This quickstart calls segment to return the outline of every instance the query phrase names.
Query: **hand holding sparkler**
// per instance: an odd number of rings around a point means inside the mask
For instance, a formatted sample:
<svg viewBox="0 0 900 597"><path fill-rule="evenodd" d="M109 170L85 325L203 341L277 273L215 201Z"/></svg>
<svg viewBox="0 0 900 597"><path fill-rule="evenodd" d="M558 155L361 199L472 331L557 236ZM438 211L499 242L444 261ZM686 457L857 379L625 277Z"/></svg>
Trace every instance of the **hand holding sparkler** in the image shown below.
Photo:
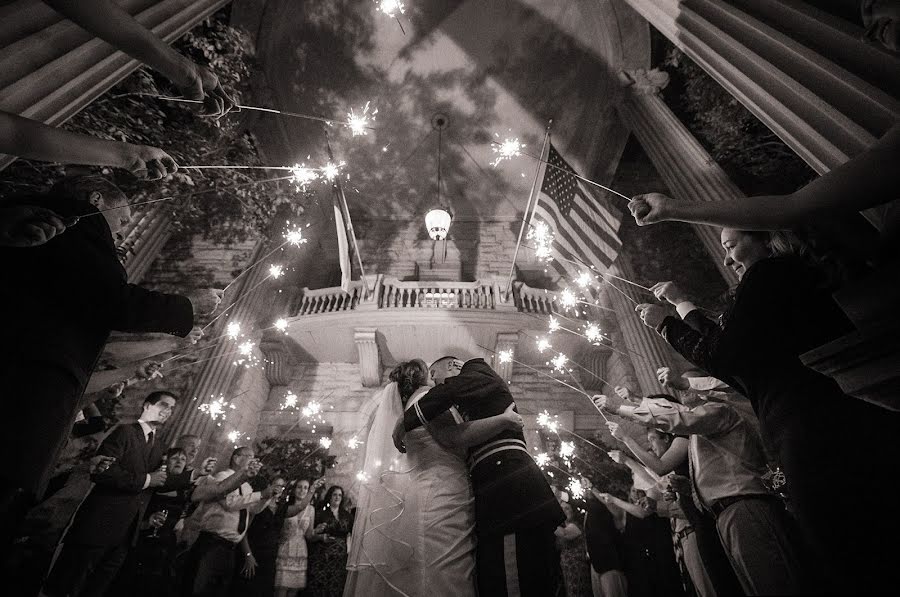
<svg viewBox="0 0 900 597"><path fill-rule="evenodd" d="M194 326L184 340L191 345L196 345L203 336L203 330L198 326Z"/></svg>
<svg viewBox="0 0 900 597"><path fill-rule="evenodd" d="M206 457L203 461L199 469L201 475L211 475L213 472L217 463L217 457Z"/></svg>
<svg viewBox="0 0 900 597"><path fill-rule="evenodd" d="M647 303L642 303L635 306L635 311L639 313L640 318L645 325L652 328L657 329L669 314L669 310L661 306Z"/></svg>
<svg viewBox="0 0 900 597"><path fill-rule="evenodd" d="M692 490L690 479L685 476L671 473L665 477L668 483L667 488L673 492L685 496L690 496Z"/></svg>
<svg viewBox="0 0 900 597"><path fill-rule="evenodd" d="M607 422L607 426L613 438L624 442L627 436L624 432L619 424L615 422Z"/></svg>
<svg viewBox="0 0 900 597"><path fill-rule="evenodd" d="M620 450L612 450L607 453L611 460L619 464L624 464L626 458Z"/></svg>
<svg viewBox="0 0 900 597"><path fill-rule="evenodd" d="M183 63L182 78L176 83L184 98L203 102L202 116L209 116L219 119L230 111L240 111L234 99L225 92L217 76L210 70L185 59Z"/></svg>
<svg viewBox="0 0 900 597"><path fill-rule="evenodd" d="M630 396L630 392L629 388L622 386L615 386L614 391L616 396L624 402L632 402Z"/></svg>
<svg viewBox="0 0 900 597"><path fill-rule="evenodd" d="M139 366L135 371L136 379L147 381L158 377L160 378L163 376L161 372L162 363L154 361L147 361Z"/></svg>
<svg viewBox="0 0 900 597"><path fill-rule="evenodd" d="M685 391L690 389L690 384L683 376L674 374L669 367L661 367L657 369L657 378L659 382L663 387L670 388L677 390Z"/></svg>
<svg viewBox="0 0 900 597"><path fill-rule="evenodd" d="M599 410L614 414L618 414L619 408L625 403L618 395L611 395L609 396L600 394L592 396L592 401Z"/></svg>
<svg viewBox="0 0 900 597"><path fill-rule="evenodd" d="M673 207L675 201L666 195L658 193L650 193L637 196L631 199L628 204L628 208L638 225L642 226L673 219L675 215Z"/></svg>
<svg viewBox="0 0 900 597"><path fill-rule="evenodd" d="M673 282L669 281L655 283L651 288L651 290L656 298L661 301L666 301L675 306L682 302L688 300L688 298L682 290Z"/></svg>
<svg viewBox="0 0 900 597"><path fill-rule="evenodd" d="M128 171L137 178L143 180L156 180L161 179L177 171L177 165L174 159L166 152L156 147L123 143L120 159L118 166Z"/></svg>
<svg viewBox="0 0 900 597"><path fill-rule="evenodd" d="M74 217L65 218L48 209L36 206L23 205L0 208L0 246L15 247L34 247L44 244L65 231L67 227L74 225L78 219Z"/></svg>

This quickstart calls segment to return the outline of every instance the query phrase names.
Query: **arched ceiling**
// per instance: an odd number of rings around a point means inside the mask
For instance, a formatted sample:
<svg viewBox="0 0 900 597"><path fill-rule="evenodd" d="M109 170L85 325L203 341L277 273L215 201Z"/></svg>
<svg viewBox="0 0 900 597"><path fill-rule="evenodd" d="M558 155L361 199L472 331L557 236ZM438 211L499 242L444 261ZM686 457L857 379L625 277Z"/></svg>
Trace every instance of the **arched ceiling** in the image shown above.
<svg viewBox="0 0 900 597"><path fill-rule="evenodd" d="M437 112L450 117L442 145L443 202L465 218L514 217L524 210L537 162L525 156L491 167L493 139L518 136L529 152L538 153L547 120L553 118L553 141L572 165L588 175L604 179L614 171L628 134L615 116L616 78L621 68L647 68L650 52L647 24L619 0L411 0L398 22L377 11L373 0L236 0L232 19L256 34L258 60L264 75L258 98L283 109L339 118L369 102L378 109L374 130L364 137L351 137L344 127L327 128L336 157L347 162L345 187L354 218L378 217L419 218L437 202L436 163L438 136L430 123ZM318 123L282 117L262 117L253 127L267 156L271 161L322 163L327 159L324 126ZM323 207L330 202L329 190L322 186ZM326 225L314 234L335 234Z"/></svg>

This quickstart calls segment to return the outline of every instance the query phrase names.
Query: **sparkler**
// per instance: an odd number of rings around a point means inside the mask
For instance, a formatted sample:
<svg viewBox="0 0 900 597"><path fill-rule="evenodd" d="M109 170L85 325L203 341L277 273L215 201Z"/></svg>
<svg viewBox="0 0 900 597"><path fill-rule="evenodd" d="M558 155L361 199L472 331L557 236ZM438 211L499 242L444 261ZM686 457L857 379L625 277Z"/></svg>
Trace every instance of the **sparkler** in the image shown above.
<svg viewBox="0 0 900 597"><path fill-rule="evenodd" d="M308 184L316 180L319 175L314 168L307 167L305 163L303 164L296 164L292 169L292 182L298 186L295 189L305 191Z"/></svg>
<svg viewBox="0 0 900 597"><path fill-rule="evenodd" d="M594 277L590 273L586 271L582 271L576 280L576 282L581 288L586 288L594 281Z"/></svg>
<svg viewBox="0 0 900 597"><path fill-rule="evenodd" d="M602 341L603 337L602 331L598 325L592 323L587 325L585 329L584 336L593 344L598 344Z"/></svg>
<svg viewBox="0 0 900 597"><path fill-rule="evenodd" d="M287 334L286 330L288 326L288 321L284 318L280 318L274 322L273 327L281 332Z"/></svg>
<svg viewBox="0 0 900 597"><path fill-rule="evenodd" d="M269 276L274 279L278 279L284 274L284 269L282 265L276 264L272 264L269 269Z"/></svg>
<svg viewBox="0 0 900 597"><path fill-rule="evenodd" d="M583 485L580 480L574 477L570 477L569 483L567 487L570 493L574 498L579 499L583 498L585 493L585 489Z"/></svg>
<svg viewBox="0 0 900 597"><path fill-rule="evenodd" d="M565 308L574 308L578 304L579 300L573 292L569 288L565 288L559 295L560 304Z"/></svg>
<svg viewBox="0 0 900 597"><path fill-rule="evenodd" d="M341 169L347 164L343 161L336 163L330 160L326 165L321 168L321 176L330 182L333 182L337 176L341 173Z"/></svg>
<svg viewBox="0 0 900 597"><path fill-rule="evenodd" d="M560 443L559 452L561 457L565 460L571 460L575 455L575 446L574 442L568 441L563 441Z"/></svg>
<svg viewBox="0 0 900 597"><path fill-rule="evenodd" d="M572 370L565 368L568 361L568 357L562 353L558 353L557 356L550 360L548 364L552 364L553 370L563 374Z"/></svg>
<svg viewBox="0 0 900 597"><path fill-rule="evenodd" d="M360 114L354 114L352 108L348 115L348 125L353 136L364 136L368 134L370 114L368 114L371 102L367 102L363 108ZM371 113L371 119L373 120L378 111L377 108ZM399 7L401 13L403 8L401 3ZM381 3L383 5L388 1L386 0ZM397 2L393 2L396 9ZM386 15L388 13L382 10Z"/></svg>
<svg viewBox="0 0 900 597"><path fill-rule="evenodd" d="M553 433L558 433L559 426L558 417L555 415L551 415L546 409L537 415L537 419L536 421L538 426L547 430Z"/></svg>
<svg viewBox="0 0 900 597"><path fill-rule="evenodd" d="M209 403L200 405L197 409L210 416L211 420L225 419L227 415L227 411L235 409L235 405L225 400L223 395L219 397Z"/></svg>
<svg viewBox="0 0 900 597"><path fill-rule="evenodd" d="M518 138L508 138L500 142L495 142L492 146L492 151L498 155L491 163L492 167L496 167L505 160L510 160L521 155L523 150L526 146L520 142Z"/></svg>
<svg viewBox="0 0 900 597"><path fill-rule="evenodd" d="M289 391L285 396L284 402L282 403L281 408L283 410L289 408L296 408L298 401L298 397L294 393Z"/></svg>
<svg viewBox="0 0 900 597"><path fill-rule="evenodd" d="M288 229L284 234L284 238L286 239L286 243L294 246L298 246L307 242L307 239L303 238L302 231L299 227L295 227L292 229Z"/></svg>
<svg viewBox="0 0 900 597"><path fill-rule="evenodd" d="M241 330L241 326L239 322L229 322L226 328L226 335L233 340L238 338L240 334Z"/></svg>
<svg viewBox="0 0 900 597"><path fill-rule="evenodd" d="M359 471L356 476L356 479L362 483L367 483L370 481L370 477L367 473L363 471Z"/></svg>
<svg viewBox="0 0 900 597"><path fill-rule="evenodd" d="M539 468L543 468L550 463L550 456L546 452L542 452L535 455L534 459Z"/></svg>
<svg viewBox="0 0 900 597"><path fill-rule="evenodd" d="M326 450L330 448L332 444L332 439L326 436L324 436L319 439L319 445Z"/></svg>
<svg viewBox="0 0 900 597"><path fill-rule="evenodd" d="M513 354L513 350L501 350L498 354L498 359L500 363L508 363L512 361Z"/></svg>
<svg viewBox="0 0 900 597"><path fill-rule="evenodd" d="M551 316L549 322L548 329L549 327L549 334L559 330L561 326L559 322L555 317Z"/></svg>
<svg viewBox="0 0 900 597"><path fill-rule="evenodd" d="M542 353L546 350L552 348L550 341L545 338L538 338L536 341L538 352Z"/></svg>
<svg viewBox="0 0 900 597"><path fill-rule="evenodd" d="M378 6L377 9L378 10L389 17L396 18L398 14L404 14L405 6L400 0L374 0Z"/></svg>
<svg viewBox="0 0 900 597"><path fill-rule="evenodd" d="M301 411L302 416L308 419L320 414L322 408L321 404L315 401L311 401L306 406L305 405Z"/></svg>
<svg viewBox="0 0 900 597"><path fill-rule="evenodd" d="M553 257L552 245L554 237L548 225L542 221L537 221L537 223L533 224L526 235L527 239L533 241L534 245L535 257L540 261L551 261Z"/></svg>
<svg viewBox="0 0 900 597"><path fill-rule="evenodd" d="M240 439L240 434L238 431L234 430L227 434L227 438L228 438L230 442L235 443Z"/></svg>
<svg viewBox="0 0 900 597"><path fill-rule="evenodd" d="M350 450L355 450L363 443L358 437L354 435L347 441L347 445Z"/></svg>

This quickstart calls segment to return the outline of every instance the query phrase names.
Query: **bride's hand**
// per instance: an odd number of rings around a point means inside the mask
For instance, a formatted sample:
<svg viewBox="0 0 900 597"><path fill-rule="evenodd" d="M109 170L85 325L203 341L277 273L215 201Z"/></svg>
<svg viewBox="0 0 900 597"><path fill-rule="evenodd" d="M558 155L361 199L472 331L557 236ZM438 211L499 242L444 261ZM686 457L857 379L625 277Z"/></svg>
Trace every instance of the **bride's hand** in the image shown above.
<svg viewBox="0 0 900 597"><path fill-rule="evenodd" d="M515 431L520 431L524 426L524 422L521 416L514 410L516 406L514 402L509 405L501 416L505 418L509 428Z"/></svg>
<svg viewBox="0 0 900 597"><path fill-rule="evenodd" d="M404 418L401 416L395 425L392 435L393 442L397 450L402 453L406 453L405 443L404 439L405 435Z"/></svg>

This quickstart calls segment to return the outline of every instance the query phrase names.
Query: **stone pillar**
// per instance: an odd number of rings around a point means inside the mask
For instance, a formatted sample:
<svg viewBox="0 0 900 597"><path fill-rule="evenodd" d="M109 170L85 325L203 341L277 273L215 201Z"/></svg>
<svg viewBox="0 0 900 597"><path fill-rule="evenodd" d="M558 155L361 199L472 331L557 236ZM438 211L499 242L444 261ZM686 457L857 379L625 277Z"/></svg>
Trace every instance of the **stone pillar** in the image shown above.
<svg viewBox="0 0 900 597"><path fill-rule="evenodd" d="M376 338L376 328L355 328L354 333L354 340L358 349L360 378L361 382L364 387L376 387L380 385L382 372L381 367L380 356Z"/></svg>
<svg viewBox="0 0 900 597"><path fill-rule="evenodd" d="M621 79L626 89L618 109L620 116L636 137L668 187L678 199L693 201L715 201L739 198L744 196L726 174L662 100L658 93L668 84L668 74L655 69L651 71L639 70L621 72ZM729 285L737 284L735 272L723 264L719 228L695 224L694 230L716 265L718 270Z"/></svg>
<svg viewBox="0 0 900 597"><path fill-rule="evenodd" d="M675 361L672 349L656 332L643 324L634 309L636 303L646 302L647 297L638 294L627 284L610 279L615 288L609 288L599 296L606 297L607 306L616 310L617 319L624 341L624 346L615 347L629 353L640 390L643 396L665 392L656 378L656 369L661 366L673 366ZM609 269L610 273L630 280L634 278L627 255L620 253L615 264Z"/></svg>
<svg viewBox="0 0 900 597"><path fill-rule="evenodd" d="M228 400L230 393L242 376L244 369L233 365L234 356L238 343L248 339L252 341L258 340L260 335L246 332L255 328L255 313L259 305L268 304L263 295L267 290L263 285L257 286L268 274L265 267L257 267L235 284L233 293L227 293L223 305L236 304L211 327L204 332L209 336L216 337L223 336L225 326L232 321L240 322L246 337L237 342L226 336L217 340L217 346L208 352L208 360L202 364L191 395L194 399L188 408L176 412L176 420L168 426L167 437L171 439L186 433L196 434L205 441L210 438L216 426L209 416L198 410L200 405L221 394ZM248 260L253 264L261 257L268 246L268 241L262 241L256 247Z"/></svg>
<svg viewBox="0 0 900 597"><path fill-rule="evenodd" d="M170 218L166 209L158 204L147 206L147 209L135 217L123 233L124 241L119 247L126 250L126 260L124 264L130 283L139 283L150 267L162 248L171 236Z"/></svg>
<svg viewBox="0 0 900 597"><path fill-rule="evenodd" d="M518 332L501 332L497 334L497 338L494 349L495 353L493 361L493 367L499 376L503 378L509 384L512 379L514 362L501 363L498 356L500 352L505 350L512 351L513 358L515 358L517 348L519 340Z"/></svg>
<svg viewBox="0 0 900 597"><path fill-rule="evenodd" d="M862 47L861 30L848 36L846 27L827 23L809 3L768 0L693 0L624 0L636 11L702 68L776 134L817 172L824 173L841 164L868 146L900 117L900 99L882 90L870 73L893 72L892 80L900 68L900 59L885 52L867 52ZM874 225L881 227L882 217L879 211L867 210L864 214Z"/></svg>

